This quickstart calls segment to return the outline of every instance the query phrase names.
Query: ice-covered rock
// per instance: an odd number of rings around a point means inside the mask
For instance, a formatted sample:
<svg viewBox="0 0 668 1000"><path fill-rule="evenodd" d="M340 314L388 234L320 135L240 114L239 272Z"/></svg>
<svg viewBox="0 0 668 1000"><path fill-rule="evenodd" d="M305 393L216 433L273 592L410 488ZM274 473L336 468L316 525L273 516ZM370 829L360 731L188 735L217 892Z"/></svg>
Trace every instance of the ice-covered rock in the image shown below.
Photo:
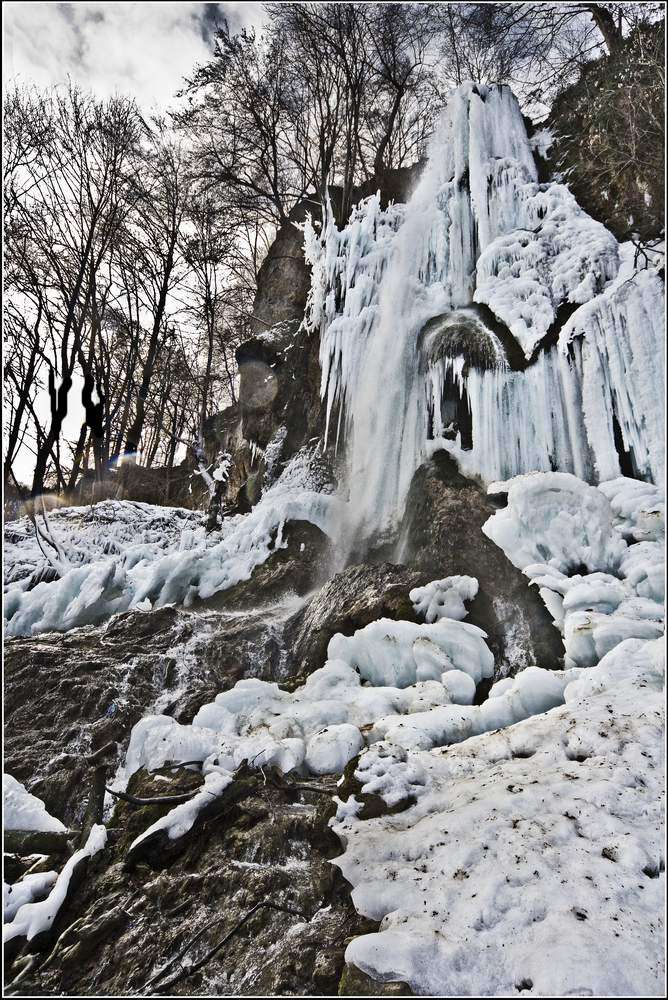
<svg viewBox="0 0 668 1000"><path fill-rule="evenodd" d="M61 821L48 812L42 800L36 796L28 792L24 785L8 773L3 773L3 805L4 827L9 830L59 832L66 832L66 827Z"/></svg>
<svg viewBox="0 0 668 1000"><path fill-rule="evenodd" d="M341 506L336 496L313 489L310 477L312 450L296 455L250 514L226 518L220 531L207 537L203 524L198 532L181 533L165 553L154 545L134 545L107 558L69 569L59 579L40 583L26 592L20 583L6 588L4 609L7 636L33 635L48 630L64 630L98 622L134 607L153 608L176 602L189 607L197 599L205 599L251 577L254 570L287 544L284 537L286 522L307 520L326 534L335 534Z"/></svg>
<svg viewBox="0 0 668 1000"><path fill-rule="evenodd" d="M475 578L466 576L452 576L443 579L431 582L424 587L411 590L409 595L416 612L422 616L428 624L444 618L463 620L467 614L465 602L473 599L478 591L478 582Z"/></svg>

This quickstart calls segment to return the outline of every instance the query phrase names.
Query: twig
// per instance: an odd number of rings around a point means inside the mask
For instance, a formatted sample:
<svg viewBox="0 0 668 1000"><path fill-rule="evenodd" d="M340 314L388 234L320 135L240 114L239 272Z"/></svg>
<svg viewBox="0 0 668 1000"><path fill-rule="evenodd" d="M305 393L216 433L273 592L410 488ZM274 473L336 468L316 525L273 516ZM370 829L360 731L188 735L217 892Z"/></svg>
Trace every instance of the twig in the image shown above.
<svg viewBox="0 0 668 1000"><path fill-rule="evenodd" d="M330 795L330 796L336 792L336 786L328 788L325 786L293 782L280 782L275 779L270 779L273 786L279 790L284 791L299 790L316 793Z"/></svg>

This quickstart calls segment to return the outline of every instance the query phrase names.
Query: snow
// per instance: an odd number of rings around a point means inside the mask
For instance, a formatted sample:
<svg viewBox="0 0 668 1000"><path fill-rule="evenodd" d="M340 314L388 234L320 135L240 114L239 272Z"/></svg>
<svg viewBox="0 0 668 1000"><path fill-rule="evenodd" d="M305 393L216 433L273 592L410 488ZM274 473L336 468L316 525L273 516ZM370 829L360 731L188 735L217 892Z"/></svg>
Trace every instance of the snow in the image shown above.
<svg viewBox="0 0 668 1000"><path fill-rule="evenodd" d="M28 792L24 785L8 773L3 773L3 802L4 828L10 830L54 832L66 832L67 828L61 821L49 814L42 800Z"/></svg>
<svg viewBox="0 0 668 1000"><path fill-rule="evenodd" d="M503 321L522 347L528 359L556 320L559 307L565 303L581 304L590 301L617 275L619 265L617 243L603 225L593 220L583 211L565 186L552 183L546 190L537 185L525 185L518 193L514 231L499 236L481 254L477 263L474 300L488 305L497 317Z"/></svg>
<svg viewBox="0 0 668 1000"><path fill-rule="evenodd" d="M278 479L249 514L226 518L220 530L207 536L199 513L196 528L183 528L164 550L152 542L131 545L119 553L70 569L58 580L41 582L27 591L18 583L7 587L5 593L6 633L8 637L30 635L49 630L64 630L102 621L114 614L136 607L148 609L172 603L192 604L196 598L204 599L245 579L275 551L287 545L284 535L285 525L292 520L308 520L329 534L335 534L340 503L337 498L313 488L310 467L312 452L302 451L294 457Z"/></svg>
<svg viewBox="0 0 668 1000"><path fill-rule="evenodd" d="M328 644L328 658L343 660L358 670L363 678L375 686L386 685L402 688L420 681L439 679L445 669L459 669L469 674L476 683L492 674L494 658L484 642L486 634L480 629L470 624L444 618L433 624L421 625L403 621L380 619L355 632L353 636L335 635Z"/></svg>
<svg viewBox="0 0 668 1000"><path fill-rule="evenodd" d="M195 530L204 526L204 516L201 512L178 508L160 506L134 501L102 500L91 506L65 507L49 511L48 521L54 540L66 553L67 560L72 567L107 559L111 560L138 546L144 553L158 554L167 551L178 542L183 531L189 528ZM27 516L5 523L4 571L6 584L26 581L32 576L35 583L48 564L37 541L31 520ZM42 517L38 510L37 519L41 526Z"/></svg>
<svg viewBox="0 0 668 1000"><path fill-rule="evenodd" d="M85 845L74 853L68 860L58 876L46 899L39 902L26 902L19 908L10 922L5 925L2 938L5 943L19 936L25 936L29 942L37 935L52 928L61 907L66 899L72 874L77 865L86 858L91 858L105 847L108 832L102 824L92 827Z"/></svg>
<svg viewBox="0 0 668 1000"><path fill-rule="evenodd" d="M364 745L364 741L358 728L348 723L344 723L327 727L310 738L306 746L305 763L310 773L318 775L342 772L347 763L360 752Z"/></svg>
<svg viewBox="0 0 668 1000"><path fill-rule="evenodd" d="M421 588L414 588L409 593L409 597L417 614L422 615L427 623L431 623L445 617L450 619L461 620L465 618L467 613L464 602L472 600L478 592L478 582L475 578L467 576L452 576L441 580L433 581Z"/></svg>
<svg viewBox="0 0 668 1000"><path fill-rule="evenodd" d="M38 873L28 874L12 885L3 882L3 924L12 921L17 912L24 904L33 902L42 899L48 895L57 878L57 873L53 871Z"/></svg>
<svg viewBox="0 0 668 1000"><path fill-rule="evenodd" d="M403 812L362 821L348 800L333 826L345 849L336 863L353 887L352 899L359 913L381 922L379 932L356 937L348 946L345 959L379 981L406 981L415 994L445 996L511 996L522 990L538 996L663 996L661 916L665 883L663 872L661 732L662 698L657 673L656 644L636 643L631 664L626 647L618 647L617 663L627 665L625 676L587 698L571 697L566 705L499 732L475 737L443 751L413 751L386 758L382 779L372 787L391 806L410 793L415 801ZM363 754L356 774L367 793L381 744ZM584 673L602 682L603 665ZM408 785L405 772L419 776Z"/></svg>

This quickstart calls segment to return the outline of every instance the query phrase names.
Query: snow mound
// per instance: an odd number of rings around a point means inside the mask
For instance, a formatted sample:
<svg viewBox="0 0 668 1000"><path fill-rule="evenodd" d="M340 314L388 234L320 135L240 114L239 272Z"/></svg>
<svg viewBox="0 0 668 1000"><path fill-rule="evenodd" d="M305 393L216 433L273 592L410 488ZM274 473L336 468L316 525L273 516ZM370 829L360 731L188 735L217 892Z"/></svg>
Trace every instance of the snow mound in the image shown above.
<svg viewBox="0 0 668 1000"><path fill-rule="evenodd" d="M452 576L441 580L433 581L421 588L415 588L409 592L409 597L417 614L422 615L427 623L432 623L443 618L463 620L467 613L464 602L472 600L478 592L478 582L475 578L467 576Z"/></svg>
<svg viewBox="0 0 668 1000"><path fill-rule="evenodd" d="M42 800L28 792L24 785L7 772L3 776L3 800L4 828L10 830L54 832L66 832L67 828L61 821L49 814Z"/></svg>

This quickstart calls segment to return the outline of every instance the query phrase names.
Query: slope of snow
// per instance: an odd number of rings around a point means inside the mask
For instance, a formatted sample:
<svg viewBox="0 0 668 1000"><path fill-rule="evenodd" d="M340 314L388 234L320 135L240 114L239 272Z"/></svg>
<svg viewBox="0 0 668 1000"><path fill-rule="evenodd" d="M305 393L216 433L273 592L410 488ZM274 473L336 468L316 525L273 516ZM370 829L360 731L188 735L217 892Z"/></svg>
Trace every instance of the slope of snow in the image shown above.
<svg viewBox="0 0 668 1000"><path fill-rule="evenodd" d="M380 981L396 980L408 983L416 994L455 996L508 996L523 992L539 996L663 996L663 936L661 924L665 886L662 822L662 672L658 644L629 640L599 666L587 672L588 698L574 690L566 705L497 733L479 736L442 751L415 751L386 758L380 783L376 747L362 755L357 773L365 792L373 790L392 805L409 791L416 803L399 814L361 821L348 800L333 827L346 849L336 862L353 888L353 901L359 913L382 922L378 933L356 938L348 947L345 959ZM406 768L420 776L406 788Z"/></svg>
<svg viewBox="0 0 668 1000"><path fill-rule="evenodd" d="M178 546L183 530L204 531L205 516L202 512L131 501L104 500L90 506L66 507L50 511L47 515L49 532L72 568L94 562L118 557L137 547L144 553L157 555ZM6 584L36 582L50 564L44 553L45 548L50 551L48 545L40 545L32 522L28 516L6 523L4 534L4 578ZM40 510L35 512L40 532L45 527Z"/></svg>

